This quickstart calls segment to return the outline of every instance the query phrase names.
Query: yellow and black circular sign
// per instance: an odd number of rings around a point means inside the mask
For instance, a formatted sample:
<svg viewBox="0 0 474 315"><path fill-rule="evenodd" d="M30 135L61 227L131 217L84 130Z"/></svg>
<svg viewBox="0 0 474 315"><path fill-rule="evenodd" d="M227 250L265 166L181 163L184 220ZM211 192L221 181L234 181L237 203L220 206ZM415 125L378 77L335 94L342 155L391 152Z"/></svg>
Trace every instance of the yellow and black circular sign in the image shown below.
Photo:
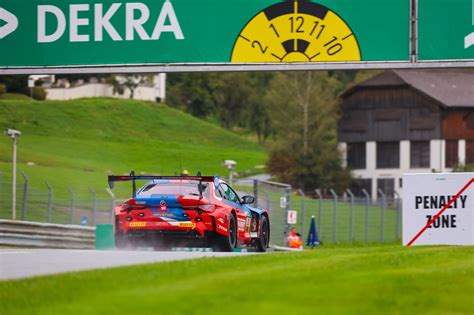
<svg viewBox="0 0 474 315"><path fill-rule="evenodd" d="M275 4L261 11L250 20L240 33L235 42L230 62L256 62L326 62L349 61L361 61L361 54L357 40L351 29L342 18L325 6L305 0L294 0Z"/></svg>

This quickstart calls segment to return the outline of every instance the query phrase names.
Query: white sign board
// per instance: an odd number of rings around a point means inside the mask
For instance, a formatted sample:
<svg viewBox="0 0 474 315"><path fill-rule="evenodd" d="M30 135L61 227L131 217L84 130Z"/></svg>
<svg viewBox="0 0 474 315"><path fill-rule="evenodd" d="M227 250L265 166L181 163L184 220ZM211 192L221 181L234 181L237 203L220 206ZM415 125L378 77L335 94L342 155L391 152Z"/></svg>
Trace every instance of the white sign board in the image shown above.
<svg viewBox="0 0 474 315"><path fill-rule="evenodd" d="M35 82L34 78L29 78L28 81L28 88L33 88L35 83Z"/></svg>
<svg viewBox="0 0 474 315"><path fill-rule="evenodd" d="M296 224L297 222L297 211L291 210L289 211L288 212L287 219L287 223L290 224Z"/></svg>
<svg viewBox="0 0 474 315"><path fill-rule="evenodd" d="M280 206L281 208L285 208L286 206L286 197L281 197L280 200Z"/></svg>
<svg viewBox="0 0 474 315"><path fill-rule="evenodd" d="M427 174L403 174L403 244L408 246L415 245L474 245L474 173L431 173Z"/></svg>

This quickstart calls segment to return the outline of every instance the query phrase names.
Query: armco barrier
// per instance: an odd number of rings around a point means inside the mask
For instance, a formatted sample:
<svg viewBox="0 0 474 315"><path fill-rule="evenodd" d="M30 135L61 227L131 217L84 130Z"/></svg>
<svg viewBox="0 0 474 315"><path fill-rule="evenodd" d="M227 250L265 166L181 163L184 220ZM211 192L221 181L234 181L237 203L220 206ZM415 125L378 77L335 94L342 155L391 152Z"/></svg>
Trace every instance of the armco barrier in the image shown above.
<svg viewBox="0 0 474 315"><path fill-rule="evenodd" d="M73 225L66 225L8 220L0 220L0 246L29 247L52 248L85 249L91 249L95 248L95 228Z"/></svg>

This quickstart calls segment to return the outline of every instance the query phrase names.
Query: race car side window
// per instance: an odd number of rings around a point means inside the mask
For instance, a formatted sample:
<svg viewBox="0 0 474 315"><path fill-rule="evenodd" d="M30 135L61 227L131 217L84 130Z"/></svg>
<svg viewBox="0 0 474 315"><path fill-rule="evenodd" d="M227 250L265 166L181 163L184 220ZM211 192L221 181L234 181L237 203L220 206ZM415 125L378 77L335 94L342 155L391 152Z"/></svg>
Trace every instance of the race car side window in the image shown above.
<svg viewBox="0 0 474 315"><path fill-rule="evenodd" d="M239 196L237 194L231 187L224 183L221 183L219 187L220 192L222 189L223 198L236 203L239 204L241 203L240 200Z"/></svg>

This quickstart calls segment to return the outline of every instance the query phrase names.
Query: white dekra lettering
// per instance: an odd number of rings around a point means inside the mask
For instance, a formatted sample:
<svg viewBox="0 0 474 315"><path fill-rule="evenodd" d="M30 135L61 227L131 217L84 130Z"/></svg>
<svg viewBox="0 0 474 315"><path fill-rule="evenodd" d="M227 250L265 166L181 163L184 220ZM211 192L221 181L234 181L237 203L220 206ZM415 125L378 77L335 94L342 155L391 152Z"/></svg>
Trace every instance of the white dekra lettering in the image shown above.
<svg viewBox="0 0 474 315"><path fill-rule="evenodd" d="M69 34L69 42L101 42L105 40L121 41L148 40L160 40L166 32L178 40L184 40L185 37L171 1L165 0L160 10L148 6L142 2L116 3L107 4L97 3L93 5L76 3L68 5L67 9L52 5L37 5L37 42L42 43L52 43L61 39Z"/></svg>

